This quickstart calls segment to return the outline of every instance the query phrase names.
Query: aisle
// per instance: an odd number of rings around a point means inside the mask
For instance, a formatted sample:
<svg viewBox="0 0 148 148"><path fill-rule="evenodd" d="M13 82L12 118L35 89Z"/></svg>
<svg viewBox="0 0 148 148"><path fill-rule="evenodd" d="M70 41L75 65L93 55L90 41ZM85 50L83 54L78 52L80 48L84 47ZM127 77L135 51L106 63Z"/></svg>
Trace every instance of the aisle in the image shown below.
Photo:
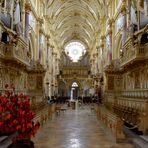
<svg viewBox="0 0 148 148"><path fill-rule="evenodd" d="M48 121L46 125L44 125L44 127L39 130L36 136L33 140L35 143L35 148L126 148L133 148L129 145L125 144L123 144L120 146L108 140L97 120L95 114L90 111L90 108L85 106L83 109L75 110L67 110L66 112L54 117L53 119Z"/></svg>

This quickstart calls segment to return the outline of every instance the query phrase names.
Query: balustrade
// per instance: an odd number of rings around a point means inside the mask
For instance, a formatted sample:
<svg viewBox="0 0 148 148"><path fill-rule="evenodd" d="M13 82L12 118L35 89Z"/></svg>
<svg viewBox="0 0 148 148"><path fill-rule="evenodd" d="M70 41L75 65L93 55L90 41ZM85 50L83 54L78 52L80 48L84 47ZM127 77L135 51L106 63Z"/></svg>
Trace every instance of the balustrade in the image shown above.
<svg viewBox="0 0 148 148"><path fill-rule="evenodd" d="M105 94L106 96L110 96L123 97L139 98L147 98L148 96L148 89L135 89L133 90L116 91L106 91Z"/></svg>
<svg viewBox="0 0 148 148"><path fill-rule="evenodd" d="M9 60L14 60L18 62L19 63L26 64L24 65L29 65L29 63L30 59L26 48L27 48L27 45L21 41L23 40L19 38L17 42L17 44L5 44L1 42L0 43L0 53L4 59Z"/></svg>
<svg viewBox="0 0 148 148"><path fill-rule="evenodd" d="M148 44L147 42L143 43L143 40L144 32L147 32L148 30L148 26L147 24L144 28L134 34L135 35L127 39L126 42L123 47L123 51L122 55L120 59L121 63L121 66L125 66L130 63L133 64L135 60L136 61L143 60L147 58L148 54Z"/></svg>
<svg viewBox="0 0 148 148"><path fill-rule="evenodd" d="M145 45L141 46L143 45L139 46L135 46L134 48L133 42L133 38L129 38L125 44L123 48L124 48L124 52L121 58L121 66L124 66L134 61L139 60L137 61L142 60L144 60L146 56L147 52L148 45L147 47L147 45L143 46Z"/></svg>
<svg viewBox="0 0 148 148"><path fill-rule="evenodd" d="M146 90L143 89L141 90L135 90L127 91L123 91L121 92L121 96L126 97L140 98L147 98L148 96L148 89L144 89Z"/></svg>

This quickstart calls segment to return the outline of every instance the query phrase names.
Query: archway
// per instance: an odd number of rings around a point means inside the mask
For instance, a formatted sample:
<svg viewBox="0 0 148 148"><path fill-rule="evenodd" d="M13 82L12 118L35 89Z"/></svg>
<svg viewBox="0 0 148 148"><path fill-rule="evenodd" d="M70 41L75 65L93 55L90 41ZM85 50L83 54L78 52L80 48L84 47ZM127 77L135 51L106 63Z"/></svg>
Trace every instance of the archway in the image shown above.
<svg viewBox="0 0 148 148"><path fill-rule="evenodd" d="M73 82L71 86L71 100L74 100L72 99L76 100L78 98L79 94L79 84L78 86L77 82Z"/></svg>
<svg viewBox="0 0 148 148"><path fill-rule="evenodd" d="M67 87L65 82L64 81L60 81L59 84L59 91L58 92L59 96L63 97L66 96L67 96Z"/></svg>

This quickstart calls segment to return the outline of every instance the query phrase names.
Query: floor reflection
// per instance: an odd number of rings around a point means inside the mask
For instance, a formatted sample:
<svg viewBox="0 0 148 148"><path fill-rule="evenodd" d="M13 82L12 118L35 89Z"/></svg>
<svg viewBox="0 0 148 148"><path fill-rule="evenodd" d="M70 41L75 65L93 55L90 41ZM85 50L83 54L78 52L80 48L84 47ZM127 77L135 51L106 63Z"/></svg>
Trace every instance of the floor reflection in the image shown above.
<svg viewBox="0 0 148 148"><path fill-rule="evenodd" d="M53 119L48 121L39 131L36 136L33 140L35 143L35 147L38 148L112 148L110 147L119 148L132 148L132 146L128 144L124 143L125 144L116 144L109 140L105 134L99 122L96 118L95 113L90 111L90 106L86 106L82 108L84 109L75 110L71 110L71 109L67 110L63 115L63 113L58 116L53 117Z"/></svg>

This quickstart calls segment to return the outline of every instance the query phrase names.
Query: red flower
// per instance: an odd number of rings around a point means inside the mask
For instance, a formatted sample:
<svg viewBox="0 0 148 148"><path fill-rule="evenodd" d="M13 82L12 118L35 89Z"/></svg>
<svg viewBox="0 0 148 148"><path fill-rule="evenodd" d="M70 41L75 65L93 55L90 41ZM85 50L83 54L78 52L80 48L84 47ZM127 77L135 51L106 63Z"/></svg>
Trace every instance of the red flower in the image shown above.
<svg viewBox="0 0 148 148"><path fill-rule="evenodd" d="M19 125L17 125L16 128L17 131L21 129L21 126Z"/></svg>
<svg viewBox="0 0 148 148"><path fill-rule="evenodd" d="M14 85L12 84L11 83L10 88L14 89Z"/></svg>
<svg viewBox="0 0 148 148"><path fill-rule="evenodd" d="M27 128L31 128L32 126L32 124L31 123L27 123Z"/></svg>
<svg viewBox="0 0 148 148"><path fill-rule="evenodd" d="M12 116L13 115L9 114L5 116L5 120L9 120Z"/></svg>
<svg viewBox="0 0 148 148"><path fill-rule="evenodd" d="M14 125L16 125L18 122L16 119L11 123Z"/></svg>
<svg viewBox="0 0 148 148"><path fill-rule="evenodd" d="M10 86L7 84L6 83L5 88L8 88Z"/></svg>
<svg viewBox="0 0 148 148"><path fill-rule="evenodd" d="M0 122L0 126L2 126L4 123L5 122Z"/></svg>
<svg viewBox="0 0 148 148"><path fill-rule="evenodd" d="M18 131L19 135L17 138L18 139L30 138L32 134L34 137L34 135L39 127L39 123L35 124L32 121L33 117L34 119L35 114L30 108L30 101L28 97L22 94L18 95L13 92L15 91L9 91L5 91L5 95L1 95L0 98L0 132L6 133L10 132L14 132ZM9 88L9 86L5 84L5 88ZM12 84L9 89L13 88L14 89Z"/></svg>

